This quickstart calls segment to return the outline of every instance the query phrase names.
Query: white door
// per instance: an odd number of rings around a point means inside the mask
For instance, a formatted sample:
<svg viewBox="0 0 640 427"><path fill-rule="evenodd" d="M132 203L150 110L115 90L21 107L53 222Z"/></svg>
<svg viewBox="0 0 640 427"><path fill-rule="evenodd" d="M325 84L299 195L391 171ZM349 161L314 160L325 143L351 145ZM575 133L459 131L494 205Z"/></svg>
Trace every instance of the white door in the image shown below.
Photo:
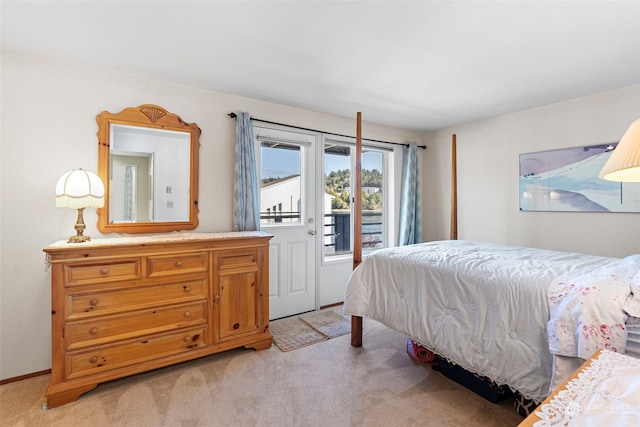
<svg viewBox="0 0 640 427"><path fill-rule="evenodd" d="M270 263L269 267L270 283L270 319L276 319L316 309L316 234L323 231L316 227L315 208L315 148L317 144L315 135L254 126L254 135L257 152L257 166L260 183L261 230L273 235L270 244Z"/></svg>

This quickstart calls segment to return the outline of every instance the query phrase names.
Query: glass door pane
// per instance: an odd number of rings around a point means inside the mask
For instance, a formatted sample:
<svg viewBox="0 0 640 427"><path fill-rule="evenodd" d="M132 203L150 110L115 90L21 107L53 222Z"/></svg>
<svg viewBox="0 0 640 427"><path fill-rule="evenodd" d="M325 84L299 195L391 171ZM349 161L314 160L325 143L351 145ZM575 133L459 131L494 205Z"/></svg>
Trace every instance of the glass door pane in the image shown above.
<svg viewBox="0 0 640 427"><path fill-rule="evenodd" d="M384 247L383 237L384 211L383 200L384 202L383 191L383 152L363 149L362 156L362 245L363 253L379 248Z"/></svg>
<svg viewBox="0 0 640 427"><path fill-rule="evenodd" d="M278 142L262 141L261 146L261 174L260 215L261 225L301 225L303 216L302 207L303 190L302 175L302 146Z"/></svg>
<svg viewBox="0 0 640 427"><path fill-rule="evenodd" d="M342 146L331 143L325 143L324 154L324 163L325 167L324 176L324 255L329 256L347 254L351 253L351 160L352 148L348 146Z"/></svg>
<svg viewBox="0 0 640 427"><path fill-rule="evenodd" d="M351 241L353 234L351 228L353 223L351 219L352 205L352 172L356 147L347 144L343 145L327 142L324 151L324 163L325 167L324 176L325 201L324 224L324 256L331 256L348 254L352 253ZM362 247L364 253L384 246L384 197L383 165L385 152L372 149L364 148L362 154Z"/></svg>

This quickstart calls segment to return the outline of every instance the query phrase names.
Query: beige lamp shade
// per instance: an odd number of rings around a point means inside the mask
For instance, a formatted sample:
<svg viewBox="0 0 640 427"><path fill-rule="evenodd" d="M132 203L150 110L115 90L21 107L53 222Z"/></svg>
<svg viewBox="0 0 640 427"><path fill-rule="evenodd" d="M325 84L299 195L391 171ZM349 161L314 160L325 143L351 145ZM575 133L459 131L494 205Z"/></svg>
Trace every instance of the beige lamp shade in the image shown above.
<svg viewBox="0 0 640 427"><path fill-rule="evenodd" d="M56 185L56 207L66 207L75 209L79 209L87 207L99 208L104 206L104 186L100 178L92 172L81 169L71 170L60 177Z"/></svg>
<svg viewBox="0 0 640 427"><path fill-rule="evenodd" d="M605 164L600 173L599 177L606 180L625 182L640 182L640 118L632 123Z"/></svg>
<svg viewBox="0 0 640 427"><path fill-rule="evenodd" d="M72 208L78 210L77 218L75 226L76 231L76 235L70 237L67 243L83 243L91 240L91 238L83 234L86 227L83 218L83 212L86 207L100 208L104 206L104 186L100 178L92 172L81 169L71 170L60 177L56 185L56 206Z"/></svg>

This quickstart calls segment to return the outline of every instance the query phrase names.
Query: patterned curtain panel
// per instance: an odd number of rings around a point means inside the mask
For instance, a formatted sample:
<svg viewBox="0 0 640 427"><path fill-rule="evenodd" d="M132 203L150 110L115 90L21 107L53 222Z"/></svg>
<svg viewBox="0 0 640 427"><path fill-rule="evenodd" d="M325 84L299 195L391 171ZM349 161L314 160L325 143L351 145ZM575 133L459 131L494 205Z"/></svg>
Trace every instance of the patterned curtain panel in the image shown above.
<svg viewBox="0 0 640 427"><path fill-rule="evenodd" d="M422 242L421 229L422 225L421 218L421 211L419 195L419 180L417 143L411 143L403 148L403 163L400 216L399 233L399 245L407 245Z"/></svg>
<svg viewBox="0 0 640 427"><path fill-rule="evenodd" d="M124 214L123 219L126 221L131 221L135 220L134 209L135 209L134 196L134 168L131 166L125 166L124 198Z"/></svg>
<svg viewBox="0 0 640 427"><path fill-rule="evenodd" d="M236 177L234 185L234 222L233 227L235 231L254 231L260 229L259 210L258 178L257 178L253 131L249 113L239 112L237 116L237 121L236 170Z"/></svg>

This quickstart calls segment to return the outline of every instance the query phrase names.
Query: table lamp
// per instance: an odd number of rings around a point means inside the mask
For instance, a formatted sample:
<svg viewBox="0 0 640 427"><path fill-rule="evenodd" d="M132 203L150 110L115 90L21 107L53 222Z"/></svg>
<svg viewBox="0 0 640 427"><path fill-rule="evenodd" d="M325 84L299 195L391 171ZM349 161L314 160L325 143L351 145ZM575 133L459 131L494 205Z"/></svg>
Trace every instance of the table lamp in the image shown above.
<svg viewBox="0 0 640 427"><path fill-rule="evenodd" d="M67 243L82 243L90 240L90 237L83 235L85 227L83 219L83 212L86 207L90 207L99 208L104 206L104 186L100 178L92 172L81 169L75 169L67 172L60 177L56 185L56 207L66 207L78 210L77 220L75 225L76 235L70 237Z"/></svg>
<svg viewBox="0 0 640 427"><path fill-rule="evenodd" d="M601 170L599 177L606 180L625 182L640 182L640 118L632 123L612 153L610 157Z"/></svg>

